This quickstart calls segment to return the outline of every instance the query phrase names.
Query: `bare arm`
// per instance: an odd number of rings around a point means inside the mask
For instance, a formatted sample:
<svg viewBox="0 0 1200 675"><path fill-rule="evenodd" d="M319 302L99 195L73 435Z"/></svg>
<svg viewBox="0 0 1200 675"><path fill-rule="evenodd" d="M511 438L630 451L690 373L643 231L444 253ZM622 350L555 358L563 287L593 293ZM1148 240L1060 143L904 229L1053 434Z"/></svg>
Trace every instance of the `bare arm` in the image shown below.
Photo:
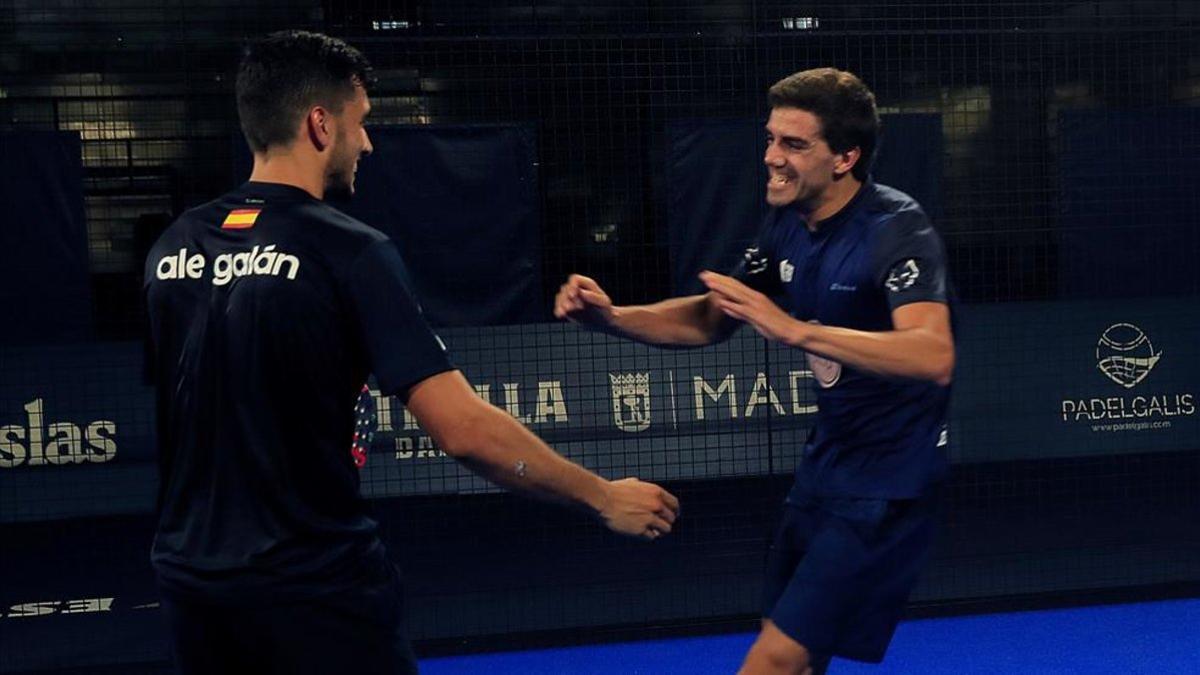
<svg viewBox="0 0 1200 675"><path fill-rule="evenodd" d="M557 318L569 320L591 329L653 345L694 347L707 345L726 339L739 324L727 318L713 302L711 293L669 299L648 305L632 306L615 306L609 297L595 281L582 275L571 275L556 296L554 313Z"/></svg>
<svg viewBox="0 0 1200 675"><path fill-rule="evenodd" d="M892 313L893 330L876 332L817 325L797 320L787 314L764 295L727 276L705 271L701 276L715 298L715 303L727 316L750 323L763 336L877 375L928 380L944 386L950 383L955 361L955 353L948 306L938 302L915 302L897 307Z"/></svg>
<svg viewBox="0 0 1200 675"><path fill-rule="evenodd" d="M862 370L880 375L928 380L944 386L951 382L955 359L955 353L947 305L935 302L916 302L898 307L892 314L894 330L881 332L871 332L797 322L787 343L804 350Z"/></svg>
<svg viewBox="0 0 1200 675"><path fill-rule="evenodd" d="M608 481L563 458L508 414L482 400L459 371L449 371L425 379L410 389L407 407L440 448L469 469L498 485L537 498L577 507L598 517L611 529L624 534L652 539L669 532L679 510L676 498L656 485L631 478L618 481Z"/></svg>

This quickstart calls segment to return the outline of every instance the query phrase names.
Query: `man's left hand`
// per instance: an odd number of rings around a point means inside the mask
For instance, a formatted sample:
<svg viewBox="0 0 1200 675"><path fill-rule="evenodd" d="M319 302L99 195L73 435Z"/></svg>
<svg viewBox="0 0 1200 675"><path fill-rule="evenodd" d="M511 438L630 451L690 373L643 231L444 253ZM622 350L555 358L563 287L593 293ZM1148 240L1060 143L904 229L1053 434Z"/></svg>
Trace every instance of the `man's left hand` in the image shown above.
<svg viewBox="0 0 1200 675"><path fill-rule="evenodd" d="M713 298L718 308L730 317L750 324L757 332L768 340L789 344L793 344L794 334L801 323L792 318L767 296L752 289L734 278L709 271L700 273L699 278L713 294Z"/></svg>

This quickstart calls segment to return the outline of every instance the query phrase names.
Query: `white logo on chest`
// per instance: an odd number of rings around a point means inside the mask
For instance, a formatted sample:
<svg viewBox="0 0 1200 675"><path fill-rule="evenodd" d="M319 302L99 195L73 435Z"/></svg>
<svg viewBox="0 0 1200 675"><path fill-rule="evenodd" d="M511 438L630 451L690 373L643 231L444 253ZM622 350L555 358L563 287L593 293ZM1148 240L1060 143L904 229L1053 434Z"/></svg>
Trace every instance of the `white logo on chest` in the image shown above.
<svg viewBox="0 0 1200 675"><path fill-rule="evenodd" d="M792 281L794 274L794 265L790 264L787 259L783 259L779 265L779 270L781 281L784 283L789 283Z"/></svg>
<svg viewBox="0 0 1200 675"><path fill-rule="evenodd" d="M820 387L826 389L830 388L836 385L840 378L842 370L842 365L835 361L806 352L806 359L815 379Z"/></svg>
<svg viewBox="0 0 1200 675"><path fill-rule="evenodd" d="M836 361L807 352L805 352L805 358L814 378L822 389L827 389L836 385L842 372L842 364ZM818 320L814 320L810 323L819 324Z"/></svg>

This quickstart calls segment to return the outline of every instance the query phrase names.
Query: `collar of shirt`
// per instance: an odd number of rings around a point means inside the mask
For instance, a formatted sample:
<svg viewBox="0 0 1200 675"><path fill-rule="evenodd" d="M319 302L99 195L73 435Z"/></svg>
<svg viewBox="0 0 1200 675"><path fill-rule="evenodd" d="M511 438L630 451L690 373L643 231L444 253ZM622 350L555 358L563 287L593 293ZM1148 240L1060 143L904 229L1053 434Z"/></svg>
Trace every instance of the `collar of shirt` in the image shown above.
<svg viewBox="0 0 1200 675"><path fill-rule="evenodd" d="M798 209L794 209L801 224L806 230L812 240L817 241L824 239L831 233L850 220L867 195L873 191L874 187L873 181L869 178L859 188L851 199L837 212L831 216L818 222L815 230L807 227L807 221Z"/></svg>
<svg viewBox="0 0 1200 675"><path fill-rule="evenodd" d="M285 201L292 201L317 200L311 194L299 187L280 183L275 183L248 181L241 186L237 191L238 196L250 199L255 198L264 200Z"/></svg>

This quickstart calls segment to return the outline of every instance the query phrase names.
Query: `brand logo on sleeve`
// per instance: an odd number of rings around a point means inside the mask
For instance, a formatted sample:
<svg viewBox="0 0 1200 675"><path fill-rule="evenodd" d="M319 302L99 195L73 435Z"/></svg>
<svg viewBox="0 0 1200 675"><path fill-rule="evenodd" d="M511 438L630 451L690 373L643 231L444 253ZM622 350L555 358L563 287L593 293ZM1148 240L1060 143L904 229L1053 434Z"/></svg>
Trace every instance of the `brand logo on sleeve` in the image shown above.
<svg viewBox="0 0 1200 675"><path fill-rule="evenodd" d="M916 260L910 258L903 262L893 266L885 282L885 286L892 292L899 292L910 288L918 279L920 275L920 270Z"/></svg>

